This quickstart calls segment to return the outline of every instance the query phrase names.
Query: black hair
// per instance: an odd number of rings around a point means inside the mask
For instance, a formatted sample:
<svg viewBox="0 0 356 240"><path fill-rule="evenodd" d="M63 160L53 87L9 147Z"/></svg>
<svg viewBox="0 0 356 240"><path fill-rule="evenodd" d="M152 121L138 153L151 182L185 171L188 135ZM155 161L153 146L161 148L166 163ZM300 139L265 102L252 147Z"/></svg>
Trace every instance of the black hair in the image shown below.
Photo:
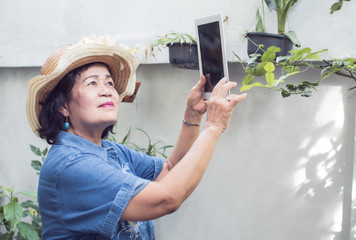
<svg viewBox="0 0 356 240"><path fill-rule="evenodd" d="M69 103L73 99L72 90L76 81L80 76L82 72L95 63L90 63L75 69L69 72L66 76L62 78L53 90L48 95L45 101L39 103L42 107L39 116L39 120L40 128L36 131L38 131L40 137L46 140L48 144L55 144L57 136L61 130L65 130L64 125L66 120L60 111L65 103ZM113 129L114 125L111 125L102 132L101 138L104 139L108 137L109 132L113 133Z"/></svg>

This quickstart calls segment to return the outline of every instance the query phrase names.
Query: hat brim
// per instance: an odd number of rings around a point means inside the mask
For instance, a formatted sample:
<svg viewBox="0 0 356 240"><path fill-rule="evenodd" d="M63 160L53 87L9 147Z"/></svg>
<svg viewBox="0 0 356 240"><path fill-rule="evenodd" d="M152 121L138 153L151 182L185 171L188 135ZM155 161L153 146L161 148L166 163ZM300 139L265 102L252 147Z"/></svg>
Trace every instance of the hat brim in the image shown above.
<svg viewBox="0 0 356 240"><path fill-rule="evenodd" d="M26 110L28 119L31 127L35 134L38 135L38 130L40 126L38 119L41 109L40 103L46 100L47 96L54 88L63 77L71 71L77 68L90 63L99 62L105 63L108 67L114 81L114 86L120 96L120 101L127 95L133 94L135 89L135 72L139 64L134 56L119 46L109 46L104 44L92 43L88 43L80 45L76 45L68 49L68 51L61 56L56 66L53 66L54 70L50 74L37 76L31 79L28 84L28 96L26 104Z"/></svg>

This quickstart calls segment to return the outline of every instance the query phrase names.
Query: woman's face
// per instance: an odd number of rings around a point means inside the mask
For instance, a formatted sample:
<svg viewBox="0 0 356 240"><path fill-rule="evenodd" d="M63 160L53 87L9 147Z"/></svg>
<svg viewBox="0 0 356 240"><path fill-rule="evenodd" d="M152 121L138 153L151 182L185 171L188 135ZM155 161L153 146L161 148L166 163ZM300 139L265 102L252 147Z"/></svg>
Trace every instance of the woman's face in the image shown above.
<svg viewBox="0 0 356 240"><path fill-rule="evenodd" d="M120 102L119 99L119 95L114 87L114 82L107 68L104 64L97 63L89 66L86 70L81 73L74 85L72 91L72 101L67 104L62 111L67 111L67 114L62 112L64 116L68 116L70 120L70 127L68 131L81 134L101 134L104 129L111 125L115 124L117 120L118 106Z"/></svg>

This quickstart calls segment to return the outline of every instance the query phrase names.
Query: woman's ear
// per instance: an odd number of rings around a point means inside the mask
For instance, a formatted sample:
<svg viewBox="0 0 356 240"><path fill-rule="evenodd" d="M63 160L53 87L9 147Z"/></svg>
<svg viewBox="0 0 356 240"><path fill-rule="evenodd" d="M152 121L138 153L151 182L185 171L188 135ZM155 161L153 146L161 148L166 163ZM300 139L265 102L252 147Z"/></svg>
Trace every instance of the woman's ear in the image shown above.
<svg viewBox="0 0 356 240"><path fill-rule="evenodd" d="M69 115L68 107L67 103L63 103L65 104L61 107L60 112L64 117L68 117Z"/></svg>

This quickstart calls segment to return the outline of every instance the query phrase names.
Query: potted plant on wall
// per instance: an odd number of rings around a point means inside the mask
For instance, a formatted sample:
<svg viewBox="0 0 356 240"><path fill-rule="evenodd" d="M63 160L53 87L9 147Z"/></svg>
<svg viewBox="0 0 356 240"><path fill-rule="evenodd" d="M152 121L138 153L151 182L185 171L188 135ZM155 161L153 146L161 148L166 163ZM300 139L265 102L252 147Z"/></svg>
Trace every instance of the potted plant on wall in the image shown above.
<svg viewBox="0 0 356 240"><path fill-rule="evenodd" d="M294 45L299 47L300 43L294 31L285 32L286 21L288 17L289 11L292 7L298 0L261 0L261 4L262 14L260 14L260 8L257 8L256 17L256 27L254 32L249 32L245 34L248 40L248 55L254 54L256 53L262 55L263 53L268 47L273 46L279 47L282 50L276 55L287 55ZM264 7L265 3L270 11L276 11L277 16L278 28L278 34L268 33L265 26Z"/></svg>
<svg viewBox="0 0 356 240"><path fill-rule="evenodd" d="M169 47L169 61L172 66L180 68L190 69L194 69L194 70L198 69L199 63L198 65L197 43L197 39L186 33L177 33L174 32L166 34L165 36L159 36L151 45L151 55L155 56L154 55L154 49L160 49L160 47Z"/></svg>
<svg viewBox="0 0 356 240"><path fill-rule="evenodd" d="M326 49L314 52L311 48L307 47L291 50L282 56L280 47L272 45L262 51L262 53L253 54L247 63L243 63L242 59L234 52L233 53L239 60L246 74L242 81L242 86L240 91L245 91L255 87L263 87L280 91L283 97L288 97L292 95L299 95L303 97L308 97L312 96L312 91L316 89L320 82L334 74L354 80L356 83L356 59L352 57L328 59L320 59L319 54L329 51ZM311 68L320 69L320 76L314 80L304 80L299 83L287 83L286 79L294 75L304 72ZM330 13L340 10L344 1L351 1L349 0L340 0L332 5ZM257 21L256 26L263 29L263 20ZM280 78L275 78L275 72L277 69L282 70L276 75ZM261 18L258 11L255 18ZM349 89L356 89L356 86ZM262 82L257 80L262 78Z"/></svg>

